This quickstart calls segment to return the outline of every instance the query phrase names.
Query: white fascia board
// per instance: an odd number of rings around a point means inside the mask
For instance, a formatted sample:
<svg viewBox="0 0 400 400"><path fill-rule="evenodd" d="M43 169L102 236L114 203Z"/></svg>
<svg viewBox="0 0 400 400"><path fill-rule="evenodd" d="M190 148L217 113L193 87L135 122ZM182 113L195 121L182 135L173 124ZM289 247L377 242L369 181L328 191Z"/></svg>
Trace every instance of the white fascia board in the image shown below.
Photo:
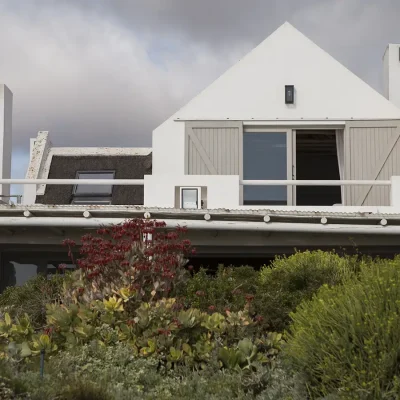
<svg viewBox="0 0 400 400"><path fill-rule="evenodd" d="M66 213L73 214L77 212L88 210L101 213L110 213L115 212L120 214L134 212L144 213L146 212L169 215L179 215L182 219L201 216L205 213L209 213L213 215L246 216L266 215L275 216L291 216L306 217L313 216L317 217L326 216L330 217L359 218L365 219L378 218L383 215L393 218L400 219L400 208L389 206L282 206L240 206L237 208L187 210L161 207L147 207L139 205L73 205L68 204L64 205L57 205L35 204L22 206L17 204L13 206L0 204L0 215L13 214L21 213L26 210L43 213Z"/></svg>
<svg viewBox="0 0 400 400"><path fill-rule="evenodd" d="M305 233L328 234L339 234L386 235L400 235L400 226L391 226L356 224L329 224L296 222L292 223L272 222L268 223L262 222L236 221L213 221L199 220L165 219L166 227L172 229L178 226L186 226L189 230L224 231L239 231L248 232L252 231L265 232L290 232ZM0 227L20 227L24 228L31 227L50 227L55 228L59 227L80 228L97 228L101 226L118 224L122 223L126 220L122 218L92 218L44 217L33 217L29 218L23 217L2 217L0 220Z"/></svg>

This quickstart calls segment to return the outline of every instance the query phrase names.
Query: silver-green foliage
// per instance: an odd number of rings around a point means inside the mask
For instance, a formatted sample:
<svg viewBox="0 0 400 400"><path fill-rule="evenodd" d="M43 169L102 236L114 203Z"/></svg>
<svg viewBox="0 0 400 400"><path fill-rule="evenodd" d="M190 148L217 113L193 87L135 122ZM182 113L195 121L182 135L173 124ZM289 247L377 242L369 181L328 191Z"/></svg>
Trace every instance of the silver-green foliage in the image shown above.
<svg viewBox="0 0 400 400"><path fill-rule="evenodd" d="M23 386L29 388L30 399L35 400L51 399L76 400L150 400L163 399L186 400L201 400L205 399L218 400L235 399L248 400L252 399L265 400L299 400L304 398L293 393L297 393L292 376L285 371L277 364L274 368L266 367L259 368L256 372L247 370L220 370L218 360L211 361L204 371L196 371L185 366L170 370L161 367L157 360L150 358L145 359L134 357L128 346L123 343L112 347L92 345L86 345L52 356L46 363L44 380L39 377L38 366L32 370L13 371L13 377Z"/></svg>
<svg viewBox="0 0 400 400"><path fill-rule="evenodd" d="M285 353L298 369L305 372L309 388L313 396L337 395L341 398L356 399L394 399L399 397L400 379L400 257L392 261L378 261L362 267L359 277L335 287L324 286L312 301L303 302L291 316L293 320Z"/></svg>

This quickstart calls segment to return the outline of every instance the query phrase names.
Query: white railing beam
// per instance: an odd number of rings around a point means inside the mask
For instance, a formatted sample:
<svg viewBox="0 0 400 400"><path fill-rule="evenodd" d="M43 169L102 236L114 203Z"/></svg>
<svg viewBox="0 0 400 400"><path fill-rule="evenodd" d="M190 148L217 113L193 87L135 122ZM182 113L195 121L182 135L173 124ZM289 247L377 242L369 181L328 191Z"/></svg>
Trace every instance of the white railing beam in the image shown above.
<svg viewBox="0 0 400 400"><path fill-rule="evenodd" d="M354 186L358 185L365 186L391 186L392 182L391 180L240 180L240 185L247 186Z"/></svg>
<svg viewBox="0 0 400 400"><path fill-rule="evenodd" d="M131 186L135 186L144 185L144 179L0 179L0 184L11 184L15 185L19 184L24 185L38 185L40 184L49 185L96 185Z"/></svg>
<svg viewBox="0 0 400 400"><path fill-rule="evenodd" d="M240 185L249 186L349 186L353 185L376 186L391 186L393 179L391 180L240 180ZM42 184L47 185L96 185L133 186L144 185L144 179L0 179L0 184L29 185L38 185Z"/></svg>

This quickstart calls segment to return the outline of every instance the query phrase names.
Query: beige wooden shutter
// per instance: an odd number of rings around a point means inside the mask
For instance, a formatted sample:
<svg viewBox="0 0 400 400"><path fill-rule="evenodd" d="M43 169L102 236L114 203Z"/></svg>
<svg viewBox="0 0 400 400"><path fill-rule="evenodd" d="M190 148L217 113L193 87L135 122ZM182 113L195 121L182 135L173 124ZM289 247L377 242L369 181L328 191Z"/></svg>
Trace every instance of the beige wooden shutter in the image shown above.
<svg viewBox="0 0 400 400"><path fill-rule="evenodd" d="M387 121L353 121L346 123L345 136L345 179L358 180L387 180L396 175L400 175L400 120L389 120ZM377 186L354 186L345 188L345 205L366 205L381 206L390 205L390 188Z"/></svg>
<svg viewBox="0 0 400 400"><path fill-rule="evenodd" d="M243 130L241 122L231 121L197 121L195 122L186 122L185 170L185 173L191 175L240 175L242 166L242 156Z"/></svg>

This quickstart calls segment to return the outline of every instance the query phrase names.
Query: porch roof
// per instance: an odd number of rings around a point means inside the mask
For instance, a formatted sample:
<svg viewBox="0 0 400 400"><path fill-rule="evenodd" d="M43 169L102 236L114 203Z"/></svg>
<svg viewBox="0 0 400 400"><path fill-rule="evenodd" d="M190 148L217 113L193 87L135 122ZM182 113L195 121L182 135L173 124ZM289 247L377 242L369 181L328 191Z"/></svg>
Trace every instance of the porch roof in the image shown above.
<svg viewBox="0 0 400 400"><path fill-rule="evenodd" d="M136 218L165 219L181 220L183 223L190 220L231 221L265 222L265 217L269 217L266 222L320 223L322 218L327 218L329 223L368 224L374 225L384 219L391 224L400 225L400 209L397 213L392 207L354 207L348 206L314 207L310 206L304 207L297 207L281 206L266 208L249 207L237 209L182 209L125 205L49 205L37 204L28 206L24 205L13 205L1 204L0 209L0 224L4 226L4 221L8 218L31 220L40 219L48 219L56 217L61 217L71 219L84 218L88 219L95 218L100 220L113 218L117 220Z"/></svg>

